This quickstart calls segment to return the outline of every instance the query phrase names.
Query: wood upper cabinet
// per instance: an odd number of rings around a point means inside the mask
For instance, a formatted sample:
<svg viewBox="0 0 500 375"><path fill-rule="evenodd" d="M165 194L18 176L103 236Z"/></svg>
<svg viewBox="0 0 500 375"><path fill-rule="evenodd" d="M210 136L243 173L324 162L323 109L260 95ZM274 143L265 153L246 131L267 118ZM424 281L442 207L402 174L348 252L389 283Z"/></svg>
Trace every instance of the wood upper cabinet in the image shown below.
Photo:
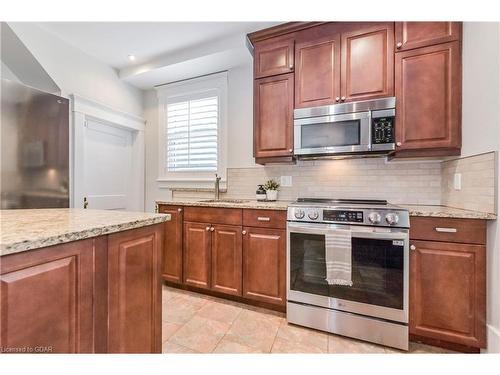
<svg viewBox="0 0 500 375"><path fill-rule="evenodd" d="M242 227L230 225L214 225L212 234L211 271L211 290L218 291L227 294L238 295L242 295Z"/></svg>
<svg viewBox="0 0 500 375"><path fill-rule="evenodd" d="M93 256L94 240L90 239L2 257L0 263L0 290L1 302L0 325L0 348L26 348L34 353L38 350L54 353L93 353Z"/></svg>
<svg viewBox="0 0 500 375"><path fill-rule="evenodd" d="M161 275L161 262L164 226L161 224L108 235L108 300L109 312L108 335L108 353L161 353L161 316L162 298Z"/></svg>
<svg viewBox="0 0 500 375"><path fill-rule="evenodd" d="M443 242L421 241L412 240L410 244L415 247L410 256L410 334L464 345L478 348L485 347L486 341L486 283L485 246Z"/></svg>
<svg viewBox="0 0 500 375"><path fill-rule="evenodd" d="M351 31L343 32L341 38L342 51L341 56L341 102L368 100L394 95L394 23L378 23L373 25L357 27Z"/></svg>
<svg viewBox="0 0 500 375"><path fill-rule="evenodd" d="M286 255L285 253L286 235L285 230L279 229L273 229L244 227L245 234L243 236L243 296L247 298L279 305L286 305Z"/></svg>
<svg viewBox="0 0 500 375"><path fill-rule="evenodd" d="M295 70L295 108L311 107L334 103L340 101L340 73L341 65L340 61L341 41L340 33L335 33L324 36L315 34L321 32L321 30L305 30L297 34L297 42L295 52L296 69Z"/></svg>
<svg viewBox="0 0 500 375"><path fill-rule="evenodd" d="M256 42L254 48L254 78L259 78L293 72L294 68L294 36L292 34Z"/></svg>
<svg viewBox="0 0 500 375"><path fill-rule="evenodd" d="M184 230L183 247L184 251L183 264L183 278L185 284L201 288L209 289L211 277L211 229L212 227L210 223L184 222Z"/></svg>
<svg viewBox="0 0 500 375"><path fill-rule="evenodd" d="M182 283L183 232L183 208L180 206L162 206L159 207L159 213L166 213L171 215L171 221L164 222L165 233L164 240L162 276L164 280L177 283Z"/></svg>
<svg viewBox="0 0 500 375"><path fill-rule="evenodd" d="M401 51L454 41L461 39L462 26L461 22L396 22L395 27L395 43L396 51Z"/></svg>
<svg viewBox="0 0 500 375"><path fill-rule="evenodd" d="M443 155L453 155L460 152L461 144L461 58L460 45L458 41L400 52L395 54L395 73L397 110L396 115L396 131L397 151L420 151L422 156L429 155L426 150L444 150Z"/></svg>
<svg viewBox="0 0 500 375"><path fill-rule="evenodd" d="M278 76L266 78L258 79L254 81L254 157L259 158L289 156L293 154L293 100L294 74L284 74Z"/></svg>

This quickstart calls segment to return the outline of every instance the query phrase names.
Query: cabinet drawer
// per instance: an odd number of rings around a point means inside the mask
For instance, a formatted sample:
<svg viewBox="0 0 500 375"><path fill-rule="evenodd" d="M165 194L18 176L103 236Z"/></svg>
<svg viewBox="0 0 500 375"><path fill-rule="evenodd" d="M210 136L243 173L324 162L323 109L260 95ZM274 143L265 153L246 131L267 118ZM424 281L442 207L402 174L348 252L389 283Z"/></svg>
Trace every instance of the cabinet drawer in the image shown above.
<svg viewBox="0 0 500 375"><path fill-rule="evenodd" d="M242 209L224 208L200 207L184 207L184 220L192 222L200 222L214 224L221 224L242 225Z"/></svg>
<svg viewBox="0 0 500 375"><path fill-rule="evenodd" d="M476 244L486 244L486 221L474 219L455 219L445 218L423 217L411 217L410 222L410 238L423 240L449 242Z"/></svg>
<svg viewBox="0 0 500 375"><path fill-rule="evenodd" d="M286 229L286 211L263 210L247 209L243 209L243 226L264 227L280 229Z"/></svg>

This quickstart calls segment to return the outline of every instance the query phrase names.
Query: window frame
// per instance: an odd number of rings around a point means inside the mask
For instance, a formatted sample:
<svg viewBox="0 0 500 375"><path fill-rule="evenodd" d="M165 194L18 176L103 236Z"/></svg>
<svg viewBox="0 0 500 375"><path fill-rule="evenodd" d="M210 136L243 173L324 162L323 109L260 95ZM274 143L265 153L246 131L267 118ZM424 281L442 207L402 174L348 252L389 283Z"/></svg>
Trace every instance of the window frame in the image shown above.
<svg viewBox="0 0 500 375"><path fill-rule="evenodd" d="M200 184L208 188L215 179L215 172L220 176L223 183L226 184L227 174L227 128L226 124L227 114L227 96L228 76L226 71L217 73L164 85L157 87L157 93L159 113L159 129L158 176L157 181L161 183L164 182L172 183L177 186L186 187L200 187ZM204 97L217 96L218 100L217 149L217 171L168 171L167 158L167 104L172 103L197 99Z"/></svg>

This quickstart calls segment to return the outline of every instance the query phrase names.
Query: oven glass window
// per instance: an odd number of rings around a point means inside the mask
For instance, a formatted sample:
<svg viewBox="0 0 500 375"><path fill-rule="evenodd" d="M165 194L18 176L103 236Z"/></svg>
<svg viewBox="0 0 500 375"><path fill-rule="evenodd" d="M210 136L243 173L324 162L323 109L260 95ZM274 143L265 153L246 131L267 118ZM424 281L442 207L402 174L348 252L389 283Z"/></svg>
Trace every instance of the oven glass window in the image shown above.
<svg viewBox="0 0 500 375"><path fill-rule="evenodd" d="M335 147L360 145L360 120L351 120L349 121L344 121L304 125L301 128L301 148Z"/></svg>
<svg viewBox="0 0 500 375"><path fill-rule="evenodd" d="M351 274L353 285L349 286L330 285L326 282L325 235L295 233L291 232L290 237L290 289L296 291L342 299L346 300L398 309L403 309L404 267L404 248L399 241L358 238L352 238L351 260L352 264Z"/></svg>

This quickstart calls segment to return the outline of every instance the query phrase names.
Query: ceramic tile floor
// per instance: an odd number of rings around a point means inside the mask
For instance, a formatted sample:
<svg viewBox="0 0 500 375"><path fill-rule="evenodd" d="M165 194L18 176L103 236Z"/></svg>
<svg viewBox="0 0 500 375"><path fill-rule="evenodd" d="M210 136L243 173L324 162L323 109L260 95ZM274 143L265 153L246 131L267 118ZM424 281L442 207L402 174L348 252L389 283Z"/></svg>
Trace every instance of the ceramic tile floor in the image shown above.
<svg viewBox="0 0 500 375"><path fill-rule="evenodd" d="M209 296L180 290L163 286L163 297L162 338L164 353L402 353L401 351L293 325L287 323L284 314ZM411 343L410 353L449 353L446 350L425 345Z"/></svg>

